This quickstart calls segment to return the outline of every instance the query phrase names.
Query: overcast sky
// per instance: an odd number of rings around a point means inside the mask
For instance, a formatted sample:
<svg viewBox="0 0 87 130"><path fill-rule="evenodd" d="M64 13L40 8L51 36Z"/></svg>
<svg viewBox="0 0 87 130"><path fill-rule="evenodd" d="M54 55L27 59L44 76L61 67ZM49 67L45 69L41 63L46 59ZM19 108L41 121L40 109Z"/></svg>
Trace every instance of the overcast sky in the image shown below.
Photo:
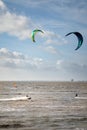
<svg viewBox="0 0 87 130"><path fill-rule="evenodd" d="M55 80L68 80L70 81L71 79L78 80L87 80L87 0L31 0L0 0L0 80ZM76 52L75 49L78 44L78 40L74 34L65 37L66 34L75 31L82 33L84 39L83 44L80 49L79 48ZM38 33L35 37L36 42L34 43L32 42L31 37L31 33L35 28L43 30L44 34Z"/></svg>

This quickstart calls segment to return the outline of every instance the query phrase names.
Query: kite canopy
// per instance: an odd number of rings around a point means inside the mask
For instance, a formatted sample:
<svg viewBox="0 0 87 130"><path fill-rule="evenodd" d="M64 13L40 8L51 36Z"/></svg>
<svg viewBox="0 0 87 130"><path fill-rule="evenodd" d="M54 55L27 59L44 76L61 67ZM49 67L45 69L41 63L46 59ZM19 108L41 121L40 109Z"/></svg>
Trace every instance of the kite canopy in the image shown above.
<svg viewBox="0 0 87 130"><path fill-rule="evenodd" d="M38 29L36 29L32 31L31 37L33 42L35 42L35 36L37 32L39 32L43 33L43 31Z"/></svg>
<svg viewBox="0 0 87 130"><path fill-rule="evenodd" d="M76 49L74 50L78 50L81 46L83 42L83 37L81 33L77 32L71 32L65 35L66 36L67 36L71 34L75 34L77 36L78 40L78 45Z"/></svg>

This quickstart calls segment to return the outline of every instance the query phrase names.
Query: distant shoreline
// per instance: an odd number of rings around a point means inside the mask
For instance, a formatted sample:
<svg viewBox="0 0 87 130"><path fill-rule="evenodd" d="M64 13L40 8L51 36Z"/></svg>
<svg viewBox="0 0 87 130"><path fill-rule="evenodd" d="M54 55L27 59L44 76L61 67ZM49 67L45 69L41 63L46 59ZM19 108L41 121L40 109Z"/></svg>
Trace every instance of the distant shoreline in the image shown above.
<svg viewBox="0 0 87 130"><path fill-rule="evenodd" d="M63 82L61 83L66 82L70 82L74 83L81 82L87 82L87 81L60 81L52 80L54 81L50 80L52 81L46 80L0 80L0 82Z"/></svg>

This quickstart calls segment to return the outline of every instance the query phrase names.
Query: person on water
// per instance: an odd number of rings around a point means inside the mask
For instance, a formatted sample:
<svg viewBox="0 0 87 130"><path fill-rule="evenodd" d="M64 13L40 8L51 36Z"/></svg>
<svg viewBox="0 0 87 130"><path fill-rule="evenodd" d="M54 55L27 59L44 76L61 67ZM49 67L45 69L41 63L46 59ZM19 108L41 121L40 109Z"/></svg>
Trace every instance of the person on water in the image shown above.
<svg viewBox="0 0 87 130"><path fill-rule="evenodd" d="M29 99L30 99L32 98L27 95L25 96Z"/></svg>
<svg viewBox="0 0 87 130"><path fill-rule="evenodd" d="M75 97L77 97L79 95L76 93Z"/></svg>

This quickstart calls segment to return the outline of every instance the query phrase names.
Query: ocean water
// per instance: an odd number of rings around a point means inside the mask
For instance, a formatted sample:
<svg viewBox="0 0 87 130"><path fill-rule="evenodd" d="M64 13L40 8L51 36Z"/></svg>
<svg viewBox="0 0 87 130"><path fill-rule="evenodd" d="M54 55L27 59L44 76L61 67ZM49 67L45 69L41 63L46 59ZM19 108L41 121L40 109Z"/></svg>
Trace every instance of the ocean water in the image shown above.
<svg viewBox="0 0 87 130"><path fill-rule="evenodd" d="M22 81L18 82L14 81L16 82L0 82L0 99L5 98L11 98L24 96L28 94L30 98L31 96L31 100L21 101L0 101L0 130L87 130L87 99L76 99L75 97L76 93L77 93L79 97L87 97L87 82L33 82L35 81L28 82L24 82Z"/></svg>

